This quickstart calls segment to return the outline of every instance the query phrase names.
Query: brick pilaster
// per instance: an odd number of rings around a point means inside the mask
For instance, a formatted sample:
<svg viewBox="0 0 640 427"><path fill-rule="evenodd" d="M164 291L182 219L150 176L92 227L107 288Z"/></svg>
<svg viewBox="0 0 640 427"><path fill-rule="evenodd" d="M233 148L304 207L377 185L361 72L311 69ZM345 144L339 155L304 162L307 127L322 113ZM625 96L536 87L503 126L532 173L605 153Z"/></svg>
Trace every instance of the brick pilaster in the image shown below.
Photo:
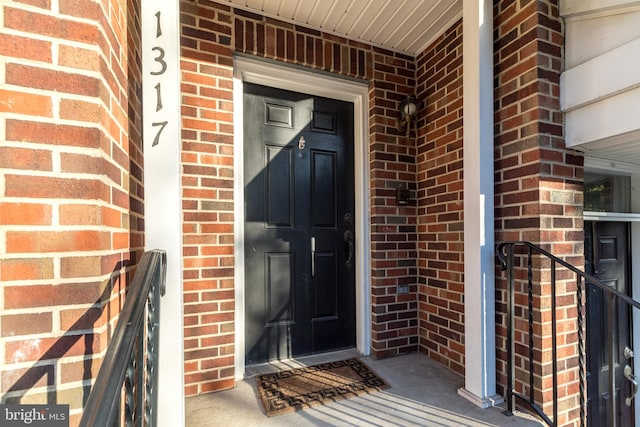
<svg viewBox="0 0 640 427"><path fill-rule="evenodd" d="M562 115L559 106L559 80L562 63L563 29L558 10L558 0L531 0L522 2L498 1L494 8L495 39L496 161L496 242L511 240L527 240L540 245L579 267L584 266L583 247L582 194L583 161L581 156L564 148ZM577 362L575 328L576 311L575 284L560 282L566 293L559 298L558 316L567 323L559 326L560 333L559 366L565 379L559 391L559 425L575 425L577 413ZM535 265L534 281L544 284L534 289L534 309L537 314L534 328L543 335L535 344L537 358L534 372L536 397L544 408L551 411L550 350L550 289L547 285L548 266ZM505 385L504 318L505 284L503 280L497 280L498 323L497 330L498 356L498 383ZM523 384L518 382L518 391L528 393ZM524 314L528 309L525 304L517 309ZM517 336L528 339L525 331ZM517 355L518 362L525 355Z"/></svg>
<svg viewBox="0 0 640 427"><path fill-rule="evenodd" d="M0 149L0 250L1 328L0 349L2 372L2 401L13 403L68 403L71 410L71 424L75 425L109 339L112 325L121 308L130 274L143 247L143 208L139 48L139 14L134 4L128 6L118 1L61 1L57 2L4 2L1 7L0 42L3 70L0 92L0 128L4 132Z"/></svg>

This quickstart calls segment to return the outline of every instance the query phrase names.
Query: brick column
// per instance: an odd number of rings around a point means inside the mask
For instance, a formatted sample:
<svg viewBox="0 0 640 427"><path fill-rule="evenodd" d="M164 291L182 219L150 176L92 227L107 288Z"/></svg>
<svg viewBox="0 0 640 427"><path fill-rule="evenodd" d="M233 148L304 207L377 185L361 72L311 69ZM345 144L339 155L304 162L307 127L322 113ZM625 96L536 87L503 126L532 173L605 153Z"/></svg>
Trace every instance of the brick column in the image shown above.
<svg viewBox="0 0 640 427"><path fill-rule="evenodd" d="M540 245L578 267L583 267L582 173L582 157L566 149L563 140L563 121L559 106L559 81L562 63L563 30L559 15L557 0L531 0L522 2L500 1L495 3L494 12L495 38L496 164L496 242L511 240L527 240ZM560 335L559 366L562 377L559 393L559 425L575 425L578 414L576 336L570 332L576 328L575 284L561 282L567 294L558 299L558 319L565 319L566 327L559 326ZM544 284L534 288L534 309L537 314L534 328L543 335L535 344L536 362L534 372L536 398L549 413L551 409L551 360L549 310L550 305L549 286L544 285L549 275L547 266L537 264L534 269L534 283ZM498 325L497 329L498 367L498 384L506 384L504 303L506 299L504 279L497 282ZM516 309L526 314L526 302ZM518 382L517 391L527 393L522 384ZM517 363L522 363L521 356L516 355ZM526 341L527 332L519 335Z"/></svg>
<svg viewBox="0 0 640 427"><path fill-rule="evenodd" d="M134 2L61 1L57 2L2 2L0 16L0 52L3 69L0 93L0 129L4 132L0 149L0 292L2 402L12 403L58 403L71 405L71 425L76 425L99 365L98 354L104 351L124 299L124 290L143 247L143 208L139 49L139 17Z"/></svg>

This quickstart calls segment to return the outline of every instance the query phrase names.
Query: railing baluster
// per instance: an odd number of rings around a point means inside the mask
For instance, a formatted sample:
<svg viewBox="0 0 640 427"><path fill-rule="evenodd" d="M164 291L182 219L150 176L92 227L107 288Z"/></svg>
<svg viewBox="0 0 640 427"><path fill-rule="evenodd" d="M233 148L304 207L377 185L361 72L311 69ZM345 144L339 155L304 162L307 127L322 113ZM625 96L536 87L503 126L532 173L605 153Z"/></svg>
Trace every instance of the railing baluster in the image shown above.
<svg viewBox="0 0 640 427"><path fill-rule="evenodd" d="M150 297L148 314L146 324L146 328L147 346L150 356L147 361L144 387L146 391L147 396L152 397L154 392L154 386L151 380L154 378L155 366L155 362L154 353L155 347L153 338L155 333L154 326L154 293L152 292L149 297ZM155 405L147 405L145 408L145 419L148 424L155 425L155 421L152 421L152 418Z"/></svg>
<svg viewBox="0 0 640 427"><path fill-rule="evenodd" d="M157 278L154 285L151 290L148 317L150 325L147 336L148 342L148 369L147 380L150 386L150 391L148 397L149 404L146 409L146 418L148 425L153 426L157 424L158 377L159 349L159 324L160 320L159 315L160 303L161 297L165 292L164 286L165 282L164 278L166 274L166 253L161 256L163 260L161 268L156 272Z"/></svg>
<svg viewBox="0 0 640 427"><path fill-rule="evenodd" d="M135 354L139 351L134 348L134 354L129 358L127 370L125 375L124 388L125 397L124 414L124 420L127 427L134 427L134 420L135 402L134 397L135 375L135 363L136 359Z"/></svg>
<svg viewBox="0 0 640 427"><path fill-rule="evenodd" d="M578 354L580 399L580 426L585 427L586 423L586 392L585 388L586 374L585 347L584 342L584 309L582 287L583 282L581 275L577 275L577 307L578 347Z"/></svg>
<svg viewBox="0 0 640 427"><path fill-rule="evenodd" d="M533 287L532 248L528 247L527 267L528 287L528 310L529 344L529 398L532 403L535 403L534 382L534 341L533 318Z"/></svg>
<svg viewBox="0 0 640 427"><path fill-rule="evenodd" d="M615 301L611 293L607 293L607 314L608 324L607 326L609 330L608 337L609 365L609 420L608 427L616 427L617 420L616 413L615 384L615 344L614 335L612 332L613 325L615 324Z"/></svg>
<svg viewBox="0 0 640 427"><path fill-rule="evenodd" d="M515 383L515 347L514 308L515 295L514 266L514 245L508 245L507 270L507 296L508 300L507 305L507 362L510 366L507 366L507 389L508 411L512 414L515 408L515 401L516 397L514 393Z"/></svg>
<svg viewBox="0 0 640 427"><path fill-rule="evenodd" d="M552 261L551 268L551 293L552 327L552 359L553 403L553 422L556 426L558 422L558 374L557 351L557 316L556 307L557 303L556 298L556 263Z"/></svg>
<svg viewBox="0 0 640 427"><path fill-rule="evenodd" d="M145 373L144 368L146 350L145 345L145 337L142 330L140 330L137 339L137 351L136 382L136 386L135 395L136 399L135 412L135 421L136 425L142 426L145 395L143 386Z"/></svg>

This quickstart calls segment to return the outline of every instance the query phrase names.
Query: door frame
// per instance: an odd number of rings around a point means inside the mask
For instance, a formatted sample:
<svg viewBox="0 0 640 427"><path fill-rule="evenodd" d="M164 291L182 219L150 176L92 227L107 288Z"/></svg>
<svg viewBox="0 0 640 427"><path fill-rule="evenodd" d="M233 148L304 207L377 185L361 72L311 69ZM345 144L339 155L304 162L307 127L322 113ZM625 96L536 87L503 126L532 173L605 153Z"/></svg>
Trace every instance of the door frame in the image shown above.
<svg viewBox="0 0 640 427"><path fill-rule="evenodd" d="M589 212L585 211L583 217L584 221L601 222L623 222L629 224L630 232L628 246L629 244L629 256L631 289L631 297L637 299L636 295L640 295L640 269L632 267L640 262L640 214L636 213ZM640 372L640 311L632 309L632 318L630 323L632 347L636 356L633 359L633 370L636 375ZM640 402L636 400L638 396L634 400L634 412L636 420L636 425L640 425Z"/></svg>
<svg viewBox="0 0 640 427"><path fill-rule="evenodd" d="M602 212L596 212L584 211L583 216L584 221L628 222L631 230L629 239L630 253L629 261L631 266L630 278L632 282L631 293L632 298L637 299L640 294L640 268L633 268L634 265L640 265L640 170L639 166L616 161L612 161L591 156L585 155L584 162L585 173L589 171L614 175L631 176L631 207L632 213ZM640 372L640 311L632 309L631 334L632 344L635 355L633 368L636 375ZM637 396L634 400L634 406L636 425L640 425L640 400Z"/></svg>
<svg viewBox="0 0 640 427"><path fill-rule="evenodd" d="M585 242L588 234L591 237L590 244L594 249L599 243L598 237L609 235L607 232L601 232L602 228L598 227L600 231L596 233L595 230L597 224L612 226L620 224L625 227L623 229L626 236L626 247L624 248L625 266L626 294L631 297L635 294L633 287L633 255L632 230L634 222L628 220L636 218L637 222L637 214L585 211L584 218ZM635 311L632 307L627 307L628 311L626 315L616 312L615 316L619 322L626 317L629 344L635 353L638 347L634 335L635 326L637 319ZM591 250L591 257L587 258L587 247L585 244L585 272L595 275L606 283L609 279L604 279L591 271L586 269L587 260L592 263L594 271L598 269L599 261L596 257L596 249ZM615 360L609 360L609 371L614 364L620 369L630 362L623 360L621 351L622 345L626 340L626 339L618 339L616 346L618 351L619 361L618 365ZM607 338L603 338L603 341L596 340L595 347L590 344L586 346L587 361L589 361L589 352L593 350L598 351L598 347L604 345L606 349ZM591 374L599 376L598 383L602 378L602 367L607 365L600 364L596 364L598 371L592 371L593 366L587 362L587 369ZM620 388L621 398L629 396L622 390L627 390L627 380L622 378L622 383ZM637 357L634 357L631 365L634 375L637 371ZM603 298L604 292L599 299L604 311L602 315L606 317L607 313ZM586 309L595 308L588 303L591 291L587 286L587 300ZM634 402L633 409L633 418L635 423L637 405ZM599 389L596 396L591 398L600 400L601 394L601 389ZM587 233L588 228L587 223L593 224L591 230ZM588 342L592 337L588 332L586 338ZM589 322L587 319L587 333L589 330ZM617 232L612 231L610 235L617 235ZM614 376L621 375L621 370ZM626 407L623 403L622 408ZM623 411L620 407L619 412Z"/></svg>
<svg viewBox="0 0 640 427"><path fill-rule="evenodd" d="M326 73L312 72L301 67L287 66L275 61L260 60L237 54L234 58L233 74L234 134L234 192L235 208L234 213L235 267L235 375L237 380L243 379L245 370L245 321L244 229L244 177L243 92L243 83L248 82L281 89L350 102L354 103L354 147L355 217L356 251L355 258L356 314L356 349L366 357L370 352L371 311L369 286L370 278L370 228L368 195L369 191L368 148L368 83L361 80L342 78Z"/></svg>

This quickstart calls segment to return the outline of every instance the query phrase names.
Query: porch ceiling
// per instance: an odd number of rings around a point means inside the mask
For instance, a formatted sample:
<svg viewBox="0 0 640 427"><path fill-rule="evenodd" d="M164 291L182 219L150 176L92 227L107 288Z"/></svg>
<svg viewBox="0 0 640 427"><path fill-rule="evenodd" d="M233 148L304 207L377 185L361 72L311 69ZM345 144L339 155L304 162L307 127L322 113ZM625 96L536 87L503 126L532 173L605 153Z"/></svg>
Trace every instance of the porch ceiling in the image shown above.
<svg viewBox="0 0 640 427"><path fill-rule="evenodd" d="M413 56L421 52L437 37L453 23L462 16L462 0L215 0L234 7L284 21L301 25L321 31L342 36L346 38L368 43L379 47Z"/></svg>

